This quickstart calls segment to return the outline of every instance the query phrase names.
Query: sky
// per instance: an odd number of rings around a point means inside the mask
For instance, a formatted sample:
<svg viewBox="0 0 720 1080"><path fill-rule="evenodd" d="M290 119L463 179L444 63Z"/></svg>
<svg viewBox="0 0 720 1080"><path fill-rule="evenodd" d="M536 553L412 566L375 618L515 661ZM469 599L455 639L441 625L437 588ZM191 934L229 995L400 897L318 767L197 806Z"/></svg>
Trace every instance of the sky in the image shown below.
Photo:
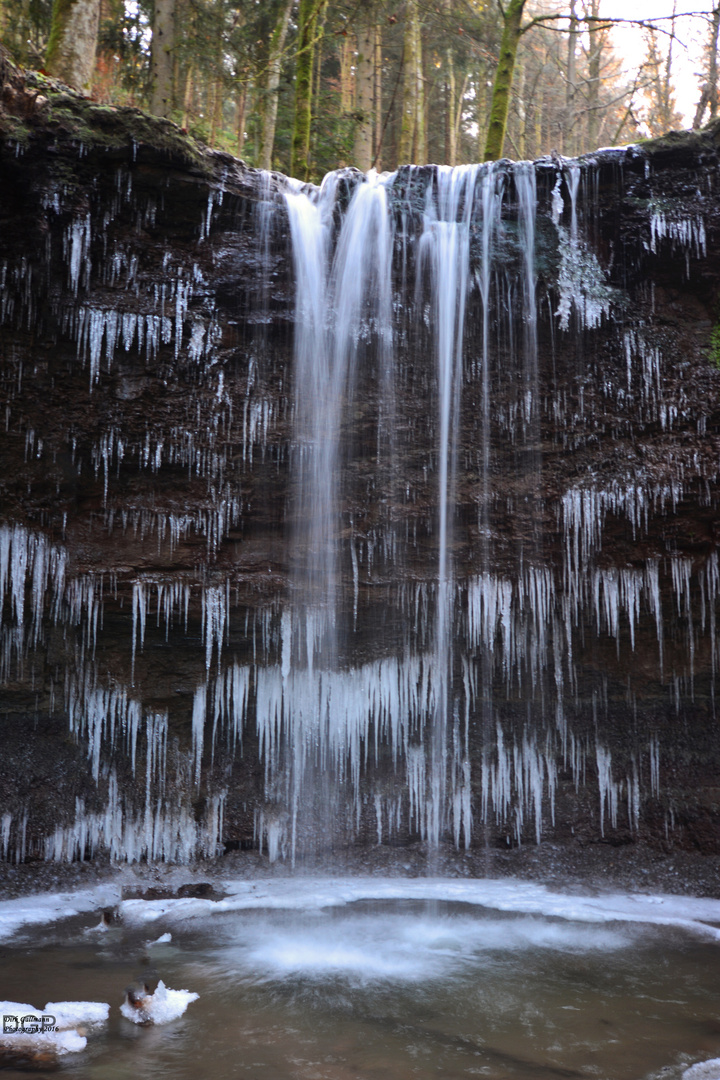
<svg viewBox="0 0 720 1080"><path fill-rule="evenodd" d="M676 30L678 40L673 45L676 93L678 108L684 118L686 126L691 126L699 96L698 81L703 43L708 33L708 22L700 18L677 19ZM643 19L672 14L674 0L602 0L601 14L611 18L628 18ZM616 53L624 59L624 67L629 71L635 71L644 60L646 48L641 29L628 26L618 26L613 30ZM712 0L676 0L676 9L678 14L685 12L711 12L713 5ZM670 28L670 19L658 24Z"/></svg>

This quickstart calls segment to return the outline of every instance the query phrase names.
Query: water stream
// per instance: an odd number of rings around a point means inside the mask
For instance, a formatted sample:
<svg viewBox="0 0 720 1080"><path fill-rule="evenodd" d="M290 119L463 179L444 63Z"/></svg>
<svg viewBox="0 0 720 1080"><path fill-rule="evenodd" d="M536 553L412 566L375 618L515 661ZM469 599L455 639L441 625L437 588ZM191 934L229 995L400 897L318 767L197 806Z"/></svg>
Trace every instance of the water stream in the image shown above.
<svg viewBox="0 0 720 1080"><path fill-rule="evenodd" d="M300 879L237 885L226 901L125 901L122 906L124 923L99 931L95 914L24 932L3 947L3 981L10 998L42 1002L76 997L112 1003L109 1024L91 1035L85 1053L61 1060L61 1073L78 1079L144 1076L196 1079L211 1067L212 1077L339 1079L349 1076L427 1078L485 1076L498 1080L552 1077L611 1077L615 1080L679 1080L691 1064L720 1055L720 1032L715 1005L720 985L717 931L702 921L717 916L717 903L655 898L633 903L632 897L578 898L499 883L423 882ZM118 1014L123 987L137 977L200 993L182 1017L163 1026L139 1029Z"/></svg>

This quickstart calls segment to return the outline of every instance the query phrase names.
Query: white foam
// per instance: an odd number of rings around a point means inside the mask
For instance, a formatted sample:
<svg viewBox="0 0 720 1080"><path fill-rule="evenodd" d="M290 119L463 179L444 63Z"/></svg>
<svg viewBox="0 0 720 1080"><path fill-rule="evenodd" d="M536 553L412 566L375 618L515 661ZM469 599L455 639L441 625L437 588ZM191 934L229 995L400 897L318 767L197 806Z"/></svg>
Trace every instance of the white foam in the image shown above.
<svg viewBox="0 0 720 1080"><path fill-rule="evenodd" d="M230 978L246 975L263 980L292 976L319 980L334 976L361 983L387 980L423 983L452 975L470 964L475 968L494 963L498 957L534 949L568 952L608 951L625 948L631 941L629 933L603 927L581 927L568 923L552 923L538 918L496 918L449 914L387 913L359 914L354 911L318 920L300 917L292 926L278 925L277 917L246 920L225 927L217 966Z"/></svg>
<svg viewBox="0 0 720 1080"><path fill-rule="evenodd" d="M122 1015L136 1024L164 1024L176 1019L184 1014L189 1004L199 998L199 994L185 990L174 990L166 987L161 979L154 993L146 997L142 1005L138 1008L131 1005L126 1001L119 1007Z"/></svg>

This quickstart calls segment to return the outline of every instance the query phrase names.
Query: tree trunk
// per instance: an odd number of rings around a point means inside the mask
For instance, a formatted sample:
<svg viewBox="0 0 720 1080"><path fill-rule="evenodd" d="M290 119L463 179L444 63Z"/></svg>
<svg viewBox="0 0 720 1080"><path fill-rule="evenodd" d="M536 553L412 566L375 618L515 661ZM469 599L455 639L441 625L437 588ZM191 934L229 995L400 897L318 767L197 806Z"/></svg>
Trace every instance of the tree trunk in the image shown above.
<svg viewBox="0 0 720 1080"><path fill-rule="evenodd" d="M375 33L372 8L365 13L358 39L358 51L356 67L357 93L356 116L357 117L354 136L353 164L364 173L372 167L373 151L373 117Z"/></svg>
<svg viewBox="0 0 720 1080"><path fill-rule="evenodd" d="M713 17L711 25L711 34L709 63L708 94L711 120L716 120L718 111L718 66L717 62L718 46L718 40L720 28L720 4L713 11Z"/></svg>
<svg viewBox="0 0 720 1080"><path fill-rule="evenodd" d="M448 48L446 53L447 61L447 78L445 90L445 163L451 166L455 166L457 157L456 140L455 107L456 89L455 81L454 60L452 49Z"/></svg>
<svg viewBox="0 0 720 1080"><path fill-rule="evenodd" d="M218 132L222 125L222 111L224 84L220 79L217 79L214 85L214 94L212 106L210 137L210 146L215 146Z"/></svg>
<svg viewBox="0 0 720 1080"><path fill-rule="evenodd" d="M483 159L487 135L486 129L487 111L487 94L486 73L483 67L480 71L476 85L476 97L475 118L478 130L477 153L477 160Z"/></svg>
<svg viewBox="0 0 720 1080"><path fill-rule="evenodd" d="M415 53L417 60L416 76L417 84L417 108L413 160L419 164L425 164L427 160L427 125L425 85L423 65L421 30L420 20L416 8L415 29L416 42Z"/></svg>
<svg viewBox="0 0 720 1080"><path fill-rule="evenodd" d="M269 171L272 167L272 161L278 106L278 91L281 74L283 53L290 16L294 0L284 0L270 41L266 87L266 92L263 98L261 122L262 131L261 140L260 167Z"/></svg>
<svg viewBox="0 0 720 1080"><path fill-rule="evenodd" d="M192 80L193 74L193 68L191 63L185 78L185 94L182 98L182 126L186 127L190 127L190 118L193 112L192 105L192 100L195 92Z"/></svg>
<svg viewBox="0 0 720 1080"><path fill-rule="evenodd" d="M570 0L570 20L567 56L565 116L563 134L563 152L570 157L575 153L575 137L576 103L575 99L577 78L576 70L577 21L575 13L575 0Z"/></svg>
<svg viewBox="0 0 720 1080"><path fill-rule="evenodd" d="M525 86L526 72L525 65L521 63L519 74L517 81L517 111L518 121L516 146L519 160L525 159L526 153L526 122L527 112L525 98Z"/></svg>
<svg viewBox="0 0 720 1080"><path fill-rule="evenodd" d="M716 119L718 110L718 67L717 63L718 41L720 26L720 3L713 10L710 31L710 41L708 47L708 77L702 89L701 97L698 103L693 123L693 129L701 128L706 108L709 106L711 120Z"/></svg>
<svg viewBox="0 0 720 1080"><path fill-rule="evenodd" d="M455 163L457 164L459 159L462 160L461 134L461 127L464 108L465 96L469 81L469 74L465 74L461 90L457 97L454 124Z"/></svg>
<svg viewBox="0 0 720 1080"><path fill-rule="evenodd" d="M534 112L534 148L533 157L537 158L542 155L542 133L544 105L544 96L542 92L538 92Z"/></svg>
<svg viewBox="0 0 720 1080"><path fill-rule="evenodd" d="M589 34L588 67L588 84L587 105L588 111L587 128L588 144L584 151L591 152L597 148L599 128L599 99L602 53L604 40L602 31L598 31ZM600 0L592 0L590 11L593 18L598 19L600 12Z"/></svg>
<svg viewBox="0 0 720 1080"><path fill-rule="evenodd" d="M151 49L151 92L150 111L159 117L170 117L173 107L173 53L175 41L175 0L155 0Z"/></svg>
<svg viewBox="0 0 720 1080"><path fill-rule="evenodd" d="M489 125L483 160L496 160L502 157L506 131L515 62L521 33L521 21L526 0L510 0L504 14L502 35L498 65L496 70L492 93Z"/></svg>
<svg viewBox="0 0 720 1080"><path fill-rule="evenodd" d="M238 146L238 156L243 158L245 154L245 139L246 115L248 92L248 86L246 82L243 82L238 91L236 102L236 127Z"/></svg>
<svg viewBox="0 0 720 1080"><path fill-rule="evenodd" d="M192 114L192 106L194 93L193 76L194 69L191 64L187 71L185 85L185 89L183 101L183 107L182 126L187 129L189 125L190 118Z"/></svg>
<svg viewBox="0 0 720 1080"><path fill-rule="evenodd" d="M89 90L95 62L99 23L100 0L54 0L51 27L45 62L45 71L78 90Z"/></svg>
<svg viewBox="0 0 720 1080"><path fill-rule="evenodd" d="M317 50L313 60L314 72L313 80L314 84L311 101L311 116L315 117L320 115L321 111L320 103L321 96L324 32L325 22L327 11L327 0L321 6L316 25L315 35ZM314 125L311 133L310 156L312 160L317 160L318 141L320 136L318 126Z"/></svg>
<svg viewBox="0 0 720 1080"><path fill-rule="evenodd" d="M352 52L350 40L349 36L343 36L340 58L340 104L341 114L344 116L351 112L353 97Z"/></svg>
<svg viewBox="0 0 720 1080"><path fill-rule="evenodd" d="M403 94L401 128L398 152L399 164L417 163L418 151L424 145L424 112L420 31L417 0L407 0L405 18L403 53Z"/></svg>
<svg viewBox="0 0 720 1080"><path fill-rule="evenodd" d="M383 125L382 108L382 74L383 70L382 51L382 32L381 25L377 24L375 28L374 49L374 107L375 117L373 147L373 166L380 172L382 168L381 157L382 129Z"/></svg>
<svg viewBox="0 0 720 1080"><path fill-rule="evenodd" d="M296 63L296 75L295 112L291 156L291 175L306 181L309 177L309 161L312 101L312 81L316 31L319 14L326 0L300 0L298 16L298 49Z"/></svg>

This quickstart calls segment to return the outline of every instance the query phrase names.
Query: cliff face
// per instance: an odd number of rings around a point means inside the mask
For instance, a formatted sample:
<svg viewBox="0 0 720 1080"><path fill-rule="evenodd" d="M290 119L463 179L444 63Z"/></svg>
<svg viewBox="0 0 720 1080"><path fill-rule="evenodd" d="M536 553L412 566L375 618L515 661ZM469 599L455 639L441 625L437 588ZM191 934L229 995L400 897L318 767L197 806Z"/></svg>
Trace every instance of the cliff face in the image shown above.
<svg viewBox="0 0 720 1080"><path fill-rule="evenodd" d="M718 128L572 161L496 166L451 174L431 167L406 168L380 186L349 170L330 179L313 204L295 183L193 145L175 126L129 110L94 106L37 76L25 80L5 68L0 162L1 374L5 429L0 445L0 609L2 613L0 855L11 860L84 858L109 850L114 858L187 860L228 847L263 845L273 857L327 844L425 842L489 848L527 842L645 844L720 853L716 712L720 425Z"/></svg>

